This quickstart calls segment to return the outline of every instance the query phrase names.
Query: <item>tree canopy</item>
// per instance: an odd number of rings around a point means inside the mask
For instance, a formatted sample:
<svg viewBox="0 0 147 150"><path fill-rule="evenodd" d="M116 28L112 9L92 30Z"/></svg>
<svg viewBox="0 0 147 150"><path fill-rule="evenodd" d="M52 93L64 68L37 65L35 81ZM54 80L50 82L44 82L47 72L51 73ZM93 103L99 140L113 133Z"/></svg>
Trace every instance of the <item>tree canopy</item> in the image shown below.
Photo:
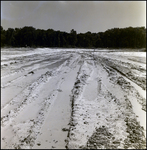
<svg viewBox="0 0 147 150"><path fill-rule="evenodd" d="M59 47L68 48L72 47L85 48L133 48L145 48L146 46L146 31L145 27L138 27L132 28L134 27L121 28L117 28L109 29L104 32L92 33L89 31L85 33L81 33L77 34L77 33L73 28L70 32L70 33L59 31L55 31L52 29L42 30L44 29L34 29L36 28L30 26L26 26L22 28L18 28L12 29L14 28L9 28L5 31L1 25L1 47L5 46L16 47L27 47L25 46L34 47Z"/></svg>

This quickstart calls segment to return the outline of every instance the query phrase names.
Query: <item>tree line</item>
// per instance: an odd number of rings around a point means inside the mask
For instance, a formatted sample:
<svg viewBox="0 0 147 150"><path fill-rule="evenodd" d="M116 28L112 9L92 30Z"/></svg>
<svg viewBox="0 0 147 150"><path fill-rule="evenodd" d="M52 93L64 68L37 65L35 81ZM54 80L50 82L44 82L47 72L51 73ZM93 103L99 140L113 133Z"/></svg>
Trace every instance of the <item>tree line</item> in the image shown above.
<svg viewBox="0 0 147 150"><path fill-rule="evenodd" d="M34 47L52 47L73 48L123 48L145 48L146 46L146 31L145 27L137 27L117 28L109 29L104 32L92 33L90 32L76 34L78 33L73 29L69 33L60 31L55 31L52 29L46 29L48 30L40 29L35 29L34 27L30 26L26 26L22 28L18 28L12 29L14 28L9 28L5 31L1 25L1 47L27 47L25 46Z"/></svg>

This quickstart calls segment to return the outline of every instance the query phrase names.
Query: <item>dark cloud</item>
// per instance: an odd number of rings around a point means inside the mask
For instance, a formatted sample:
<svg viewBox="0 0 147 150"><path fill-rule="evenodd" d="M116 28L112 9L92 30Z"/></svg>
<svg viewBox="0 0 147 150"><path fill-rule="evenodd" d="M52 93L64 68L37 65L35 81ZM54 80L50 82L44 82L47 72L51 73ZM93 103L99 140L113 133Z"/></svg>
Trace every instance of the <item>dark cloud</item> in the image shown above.
<svg viewBox="0 0 147 150"><path fill-rule="evenodd" d="M32 26L36 28L48 29L50 28L55 30L59 30L63 31L70 32L71 29L75 29L78 33L80 32L84 33L88 31L95 32L99 32L104 31L111 28L117 27L121 28L131 26L135 27L138 26L146 26L146 2L144 1L139 2L135 1L130 1L132 2L126 1L127 2L119 1L112 1L108 2L104 1L77 1L79 2L73 1L64 2L60 1L30 1L1 1L1 25L6 29L11 27L11 28L28 26Z"/></svg>

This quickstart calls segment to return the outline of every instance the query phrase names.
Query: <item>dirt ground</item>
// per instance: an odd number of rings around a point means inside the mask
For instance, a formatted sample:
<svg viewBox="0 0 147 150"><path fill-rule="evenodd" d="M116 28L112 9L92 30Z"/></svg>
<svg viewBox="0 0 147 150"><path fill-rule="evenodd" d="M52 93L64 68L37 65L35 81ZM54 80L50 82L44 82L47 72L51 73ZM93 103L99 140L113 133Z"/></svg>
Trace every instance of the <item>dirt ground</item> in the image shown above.
<svg viewBox="0 0 147 150"><path fill-rule="evenodd" d="M126 149L146 149L146 52L133 52L109 50L71 49L59 49L39 48L35 49L27 48L3 48L1 51L1 149L57 149L115 149L119 148Z"/></svg>

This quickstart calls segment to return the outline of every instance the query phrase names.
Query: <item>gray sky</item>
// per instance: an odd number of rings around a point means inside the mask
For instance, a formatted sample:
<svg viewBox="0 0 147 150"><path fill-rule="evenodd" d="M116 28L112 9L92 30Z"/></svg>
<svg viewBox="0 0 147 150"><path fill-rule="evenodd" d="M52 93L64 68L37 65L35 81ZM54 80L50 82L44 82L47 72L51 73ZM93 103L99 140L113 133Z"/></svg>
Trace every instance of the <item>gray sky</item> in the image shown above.
<svg viewBox="0 0 147 150"><path fill-rule="evenodd" d="M93 32L91 33L103 32L109 29L117 27L122 28L131 26L134 27L146 26L146 1L117 1L59 1L44 1L46 2L40 1L1 1L1 24L5 30L9 28L14 28L16 27L21 28L25 26L32 26L38 29L51 29L63 31L68 32L72 29L76 30L78 34L79 33L84 33L88 31Z"/></svg>

